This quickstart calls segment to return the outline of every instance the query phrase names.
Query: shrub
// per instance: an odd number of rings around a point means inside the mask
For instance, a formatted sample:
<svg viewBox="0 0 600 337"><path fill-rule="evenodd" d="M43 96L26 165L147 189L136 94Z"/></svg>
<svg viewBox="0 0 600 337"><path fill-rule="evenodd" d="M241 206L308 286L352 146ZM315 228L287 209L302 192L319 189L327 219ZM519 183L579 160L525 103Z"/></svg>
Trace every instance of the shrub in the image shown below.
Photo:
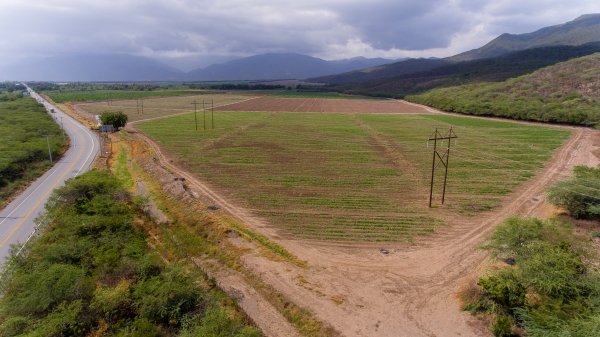
<svg viewBox="0 0 600 337"><path fill-rule="evenodd" d="M122 111L113 112L109 111L105 111L100 114L100 119L103 125L111 125L117 130L120 128L125 126L128 120L128 116Z"/></svg>

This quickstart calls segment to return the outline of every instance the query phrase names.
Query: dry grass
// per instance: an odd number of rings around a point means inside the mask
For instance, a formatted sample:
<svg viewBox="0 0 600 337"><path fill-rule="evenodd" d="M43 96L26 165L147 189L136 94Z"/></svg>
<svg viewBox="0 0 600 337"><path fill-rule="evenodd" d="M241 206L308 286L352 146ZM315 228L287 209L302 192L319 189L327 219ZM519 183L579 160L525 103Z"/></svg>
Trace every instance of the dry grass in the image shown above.
<svg viewBox="0 0 600 337"><path fill-rule="evenodd" d="M194 111L194 100L196 104L197 111L202 111L204 101L204 108L210 109L212 103L216 107L222 106L249 99L250 97L246 95L232 94L207 94L203 95L159 98L149 98L143 100L143 115L141 112L140 100L131 99L125 100L110 101L110 106L106 101L102 102L76 104L75 106L83 110L92 114L99 114L105 111L122 111L128 115L131 122L140 120L192 112ZM198 121L201 122L203 117L203 112L198 112Z"/></svg>

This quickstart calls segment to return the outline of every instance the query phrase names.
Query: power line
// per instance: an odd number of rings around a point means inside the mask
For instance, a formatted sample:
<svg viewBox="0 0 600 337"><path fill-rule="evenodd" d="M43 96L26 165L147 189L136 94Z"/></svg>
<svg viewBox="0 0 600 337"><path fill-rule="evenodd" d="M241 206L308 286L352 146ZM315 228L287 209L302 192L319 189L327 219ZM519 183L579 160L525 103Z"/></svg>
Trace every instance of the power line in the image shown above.
<svg viewBox="0 0 600 337"><path fill-rule="evenodd" d="M434 175L435 170L439 164L442 164L445 168L443 187L442 198L442 204L444 204L447 178L449 159L451 139L457 138L451 127L443 136L439 133L437 127L433 134L428 138L428 142L432 140L434 141L433 156L431 174L430 193L429 202L429 206L431 209L433 191ZM442 147L444 139L448 139L448 146L441 157L437 149L437 141L440 140L442 141ZM435 162L439 159L438 163Z"/></svg>

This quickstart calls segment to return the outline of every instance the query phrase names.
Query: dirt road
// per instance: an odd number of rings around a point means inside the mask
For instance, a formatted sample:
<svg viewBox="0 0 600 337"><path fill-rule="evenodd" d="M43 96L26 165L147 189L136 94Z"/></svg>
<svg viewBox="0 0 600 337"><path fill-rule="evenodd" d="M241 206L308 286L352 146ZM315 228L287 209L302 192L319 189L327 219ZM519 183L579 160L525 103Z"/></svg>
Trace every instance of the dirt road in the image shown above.
<svg viewBox="0 0 600 337"><path fill-rule="evenodd" d="M414 244L333 243L287 239L282 239L274 227L223 197L192 175L177 168L153 141L144 137L154 148L162 164L186 178L201 195L217 204L250 227L266 235L309 264L311 268L307 271L251 254L244 255L244 263L262 277L265 283L272 285L280 292L285 294L298 305L310 309L320 319L329 323L346 336L479 336L487 334L486 325L461 310L456 295L462 285L475 279L481 272L487 260L487 254L477 249L487 234L506 217L514 215L527 215L546 216L550 208L544 201L544 188L565 175L574 164L598 165L600 161L593 154L598 138L597 132L589 129L574 128L573 136L558 150L542 172L515 191L512 198L495 211L475 217L464 218L434 235L416 240ZM390 254L381 254L379 248L386 248Z"/></svg>

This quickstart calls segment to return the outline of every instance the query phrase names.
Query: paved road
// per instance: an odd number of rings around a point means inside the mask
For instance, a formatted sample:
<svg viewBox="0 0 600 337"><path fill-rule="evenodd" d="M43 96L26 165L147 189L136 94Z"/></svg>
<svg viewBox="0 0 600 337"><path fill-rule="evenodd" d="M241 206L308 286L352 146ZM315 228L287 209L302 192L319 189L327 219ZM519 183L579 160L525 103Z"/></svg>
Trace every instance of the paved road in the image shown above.
<svg viewBox="0 0 600 337"><path fill-rule="evenodd" d="M99 149L98 139L94 132L81 125L75 120L45 101L42 101L48 111L53 108L56 113L51 113L56 119L57 123L64 125L64 129L70 140L70 147L59 161L48 171L34 182L18 197L0 212L0 263L4 262L8 254L11 244L26 242L34 231L35 227L34 219L43 211L46 202L53 189L64 185L64 181L88 170ZM41 99L36 93L32 92L32 98Z"/></svg>

